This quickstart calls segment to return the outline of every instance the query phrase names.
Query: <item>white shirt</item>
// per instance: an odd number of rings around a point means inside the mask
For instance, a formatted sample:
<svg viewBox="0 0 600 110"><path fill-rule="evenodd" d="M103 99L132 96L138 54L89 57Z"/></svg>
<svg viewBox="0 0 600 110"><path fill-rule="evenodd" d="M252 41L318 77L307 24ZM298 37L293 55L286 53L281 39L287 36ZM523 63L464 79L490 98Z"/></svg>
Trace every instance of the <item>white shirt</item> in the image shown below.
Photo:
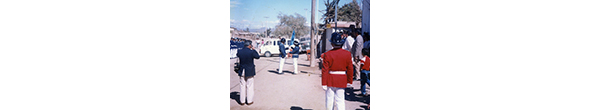
<svg viewBox="0 0 600 110"><path fill-rule="evenodd" d="M353 38L349 36L346 38L346 41L342 47L342 49L349 51L350 51L351 48L352 50L352 46L355 41L354 38Z"/></svg>

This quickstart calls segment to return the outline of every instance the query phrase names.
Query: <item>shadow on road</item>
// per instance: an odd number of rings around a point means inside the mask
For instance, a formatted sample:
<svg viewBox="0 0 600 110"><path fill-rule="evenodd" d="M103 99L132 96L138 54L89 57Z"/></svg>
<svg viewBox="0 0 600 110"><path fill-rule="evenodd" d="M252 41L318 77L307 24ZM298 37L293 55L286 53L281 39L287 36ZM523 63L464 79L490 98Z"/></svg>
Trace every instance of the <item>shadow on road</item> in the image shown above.
<svg viewBox="0 0 600 110"><path fill-rule="evenodd" d="M313 110L311 109L303 109L302 107L294 106L293 106L289 109L292 110Z"/></svg>
<svg viewBox="0 0 600 110"><path fill-rule="evenodd" d="M357 97L358 94L353 93L356 91L360 91L360 89L346 88L345 91L345 100L350 101L363 102L361 103L369 104L370 102L370 96L361 96Z"/></svg>
<svg viewBox="0 0 600 110"><path fill-rule="evenodd" d="M241 104L239 92L231 92L230 94L230 98L235 100L240 106Z"/></svg>
<svg viewBox="0 0 600 110"><path fill-rule="evenodd" d="M289 58L291 59L286 59L286 63L283 64L287 65L293 65L293 60L294 59ZM279 60L267 59L267 61L273 62L279 64L280 63ZM310 67L310 65L306 64L304 64L298 63L298 66ZM287 62L289 61L292 61L291 63Z"/></svg>
<svg viewBox="0 0 600 110"><path fill-rule="evenodd" d="M282 74L279 74L277 70L268 70L268 72L273 73L278 75L282 75L286 73L292 74L293 72L292 71L284 70L283 69Z"/></svg>
<svg viewBox="0 0 600 110"><path fill-rule="evenodd" d="M363 105L359 106L365 109L363 110L370 110L368 107L368 106ZM358 108L357 110L359 110Z"/></svg>

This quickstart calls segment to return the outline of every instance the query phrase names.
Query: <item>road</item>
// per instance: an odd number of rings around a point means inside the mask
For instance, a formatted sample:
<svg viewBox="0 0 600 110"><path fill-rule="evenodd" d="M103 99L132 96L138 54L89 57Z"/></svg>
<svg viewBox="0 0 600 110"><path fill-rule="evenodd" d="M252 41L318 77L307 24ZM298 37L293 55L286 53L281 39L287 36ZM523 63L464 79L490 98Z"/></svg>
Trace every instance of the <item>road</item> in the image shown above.
<svg viewBox="0 0 600 110"><path fill-rule="evenodd" d="M276 74L279 64L279 57L267 57L261 56L261 58L255 61L256 68L255 85L255 89L254 104L250 105L239 105L239 93L240 89L239 84L239 78L233 70L234 64L238 58L230 59L230 110L237 110L301 110L305 109L320 110L325 110L325 92L321 86L321 75L319 67L310 67L305 54L302 54L298 59L298 66L300 73L295 75L291 74L293 70L293 62L291 58L286 59L284 67L284 74ZM368 97L355 96L360 93L360 81L354 81L351 88L346 88L346 110L362 110L367 109Z"/></svg>

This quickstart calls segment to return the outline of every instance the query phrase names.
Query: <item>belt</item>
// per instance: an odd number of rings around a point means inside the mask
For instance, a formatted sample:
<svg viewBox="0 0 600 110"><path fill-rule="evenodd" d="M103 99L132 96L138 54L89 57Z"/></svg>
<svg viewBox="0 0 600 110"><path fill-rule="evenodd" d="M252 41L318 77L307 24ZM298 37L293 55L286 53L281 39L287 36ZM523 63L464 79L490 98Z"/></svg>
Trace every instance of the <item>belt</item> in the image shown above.
<svg viewBox="0 0 600 110"><path fill-rule="evenodd" d="M344 71L329 71L330 74L340 74L344 75L347 73Z"/></svg>

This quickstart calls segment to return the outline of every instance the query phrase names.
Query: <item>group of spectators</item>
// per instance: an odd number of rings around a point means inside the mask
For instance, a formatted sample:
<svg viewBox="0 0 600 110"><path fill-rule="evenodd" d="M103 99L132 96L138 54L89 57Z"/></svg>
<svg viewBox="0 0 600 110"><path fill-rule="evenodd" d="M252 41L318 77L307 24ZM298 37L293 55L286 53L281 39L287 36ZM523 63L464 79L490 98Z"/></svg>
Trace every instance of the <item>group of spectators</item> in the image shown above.
<svg viewBox="0 0 600 110"><path fill-rule="evenodd" d="M361 81L361 94L358 95L367 96L365 88L366 88L366 83L370 85L369 74L371 72L363 72L364 69L361 68L365 66L364 64L365 60L370 60L370 37L369 33L366 33L366 32L361 35L359 31L355 29L351 29L350 31L346 31L342 32L342 38L345 39L345 42L341 48L350 52L352 56L352 62L354 71L353 72L353 80ZM364 68L368 71L369 71L368 66L370 65L365 65L368 67Z"/></svg>

